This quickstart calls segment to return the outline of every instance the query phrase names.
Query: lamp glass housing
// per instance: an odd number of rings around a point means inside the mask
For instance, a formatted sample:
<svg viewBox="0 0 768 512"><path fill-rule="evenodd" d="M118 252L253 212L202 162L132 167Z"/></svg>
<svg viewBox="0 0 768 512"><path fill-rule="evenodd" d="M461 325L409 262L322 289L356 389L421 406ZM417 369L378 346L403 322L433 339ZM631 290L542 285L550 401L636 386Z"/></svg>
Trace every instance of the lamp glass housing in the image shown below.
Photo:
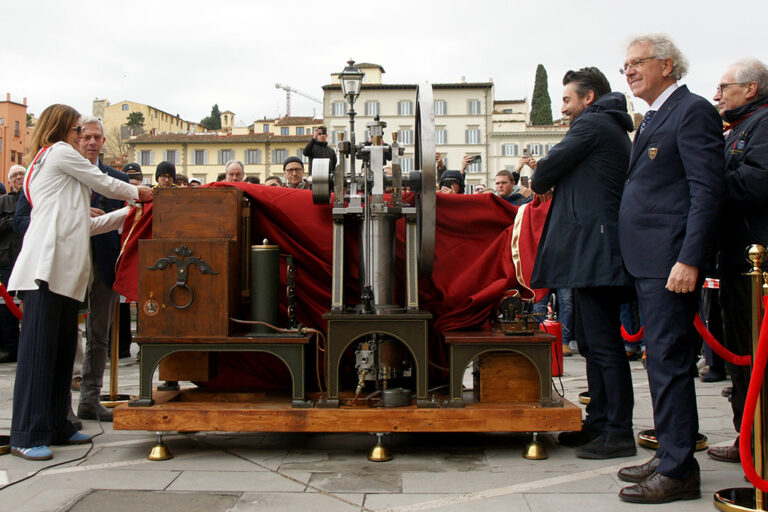
<svg viewBox="0 0 768 512"><path fill-rule="evenodd" d="M348 64L340 74L340 78L343 95L345 96L350 103L354 103L360 93L363 78L364 74L358 67L354 65L354 61L350 60Z"/></svg>

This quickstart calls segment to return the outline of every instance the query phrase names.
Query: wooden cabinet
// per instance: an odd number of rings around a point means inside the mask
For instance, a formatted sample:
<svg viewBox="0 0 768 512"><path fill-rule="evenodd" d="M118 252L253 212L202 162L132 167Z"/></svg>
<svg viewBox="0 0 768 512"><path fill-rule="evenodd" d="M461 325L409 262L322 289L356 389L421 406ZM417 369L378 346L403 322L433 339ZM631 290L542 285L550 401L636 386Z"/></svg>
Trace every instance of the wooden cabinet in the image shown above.
<svg viewBox="0 0 768 512"><path fill-rule="evenodd" d="M229 317L243 318L240 294L240 253L239 244L229 240L163 239L161 240L140 240L138 316L139 328L143 338L188 337L225 337L231 335Z"/></svg>

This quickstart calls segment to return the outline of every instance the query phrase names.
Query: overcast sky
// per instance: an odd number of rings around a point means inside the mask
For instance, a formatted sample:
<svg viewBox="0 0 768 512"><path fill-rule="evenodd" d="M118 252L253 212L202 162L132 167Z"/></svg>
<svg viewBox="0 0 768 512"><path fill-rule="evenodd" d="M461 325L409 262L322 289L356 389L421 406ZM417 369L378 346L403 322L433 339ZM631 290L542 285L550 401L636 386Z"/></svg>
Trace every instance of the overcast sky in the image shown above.
<svg viewBox="0 0 768 512"><path fill-rule="evenodd" d="M710 99L721 75L730 62L749 55L768 62L768 0L713 1L709 0L647 0L640 2L593 0L414 1L352 2L288 0L276 1L137 0L130 2L82 0L78 2L27 0L23 2L4 2L1 26L5 43L0 51L0 93L10 92L16 102L27 96L30 111L38 115L51 103L68 103L83 113L90 113L93 98L107 98L112 104L127 99L147 104L195 122L208 115L213 104L235 113L238 124L285 113L285 93L274 86L277 81L319 98L332 73L342 70L348 58L383 65L385 83L458 82L463 75L470 82L494 80L496 99L530 98L537 64L546 66L555 117L559 117L561 79L566 70L595 65L605 73L615 90L629 92L617 70L623 62L627 39L636 34L659 31L670 35L690 61L690 73L682 80L695 92ZM292 94L292 115L321 115L321 105ZM646 111L644 101L634 100L636 110Z"/></svg>

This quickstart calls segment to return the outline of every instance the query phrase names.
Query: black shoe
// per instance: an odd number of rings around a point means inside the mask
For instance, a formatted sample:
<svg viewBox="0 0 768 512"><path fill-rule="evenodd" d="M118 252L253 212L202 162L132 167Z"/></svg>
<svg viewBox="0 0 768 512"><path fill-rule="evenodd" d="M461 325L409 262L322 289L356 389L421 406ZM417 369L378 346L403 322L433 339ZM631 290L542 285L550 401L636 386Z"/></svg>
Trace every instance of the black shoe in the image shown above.
<svg viewBox="0 0 768 512"><path fill-rule="evenodd" d="M598 436L599 436L602 430L590 423L582 422L582 431L562 432L557 437L558 442L561 446L574 447L582 446L590 442Z"/></svg>
<svg viewBox="0 0 768 512"><path fill-rule="evenodd" d="M0 363L13 363L17 362L17 358L16 354L14 354L7 352L3 351L1 352L0 353Z"/></svg>
<svg viewBox="0 0 768 512"><path fill-rule="evenodd" d="M91 420L98 420L108 422L113 422L113 411L104 407L98 403L94 404L84 403L80 403L78 407L77 416L82 419Z"/></svg>
<svg viewBox="0 0 768 512"><path fill-rule="evenodd" d="M648 504L665 503L678 500L692 500L701 498L700 485L700 474L697 469L690 477L683 479L678 479L665 476L655 472L647 479L634 485L623 488L619 493L619 498L625 502Z"/></svg>
<svg viewBox="0 0 768 512"><path fill-rule="evenodd" d="M576 456L580 458L591 459L606 459L610 458L634 456L637 452L635 441L632 433L622 434L603 431L600 435L587 444L581 447L576 450Z"/></svg>
<svg viewBox="0 0 768 512"><path fill-rule="evenodd" d="M655 456L641 465L623 467L618 471L617 476L620 480L627 482L636 483L642 482L655 473L661 461L660 459Z"/></svg>
<svg viewBox="0 0 768 512"><path fill-rule="evenodd" d="M730 398L732 395L733 390L733 386L727 386L722 389L721 394L723 397Z"/></svg>
<svg viewBox="0 0 768 512"><path fill-rule="evenodd" d="M718 371L710 369L708 372L701 376L701 382L718 382L726 380L726 375L724 371Z"/></svg>

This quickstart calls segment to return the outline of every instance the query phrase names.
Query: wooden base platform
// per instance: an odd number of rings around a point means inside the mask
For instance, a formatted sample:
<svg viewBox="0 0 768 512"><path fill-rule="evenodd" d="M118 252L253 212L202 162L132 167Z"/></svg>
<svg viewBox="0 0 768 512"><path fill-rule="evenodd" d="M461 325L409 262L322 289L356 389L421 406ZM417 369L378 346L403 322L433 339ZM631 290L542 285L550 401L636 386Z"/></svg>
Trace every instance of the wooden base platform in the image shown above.
<svg viewBox="0 0 768 512"><path fill-rule="evenodd" d="M466 408L418 408L414 406L398 408L371 407L363 404L345 405L338 408L316 408L302 409L292 408L290 396L279 396L262 393L212 393L194 389L186 389L179 391L154 391L154 405L147 407L129 407L123 404L114 409L114 430L168 431L287 432L536 432L581 430L581 409L563 399L563 407L545 407L536 402L512 402L476 403L470 390L464 397Z"/></svg>

